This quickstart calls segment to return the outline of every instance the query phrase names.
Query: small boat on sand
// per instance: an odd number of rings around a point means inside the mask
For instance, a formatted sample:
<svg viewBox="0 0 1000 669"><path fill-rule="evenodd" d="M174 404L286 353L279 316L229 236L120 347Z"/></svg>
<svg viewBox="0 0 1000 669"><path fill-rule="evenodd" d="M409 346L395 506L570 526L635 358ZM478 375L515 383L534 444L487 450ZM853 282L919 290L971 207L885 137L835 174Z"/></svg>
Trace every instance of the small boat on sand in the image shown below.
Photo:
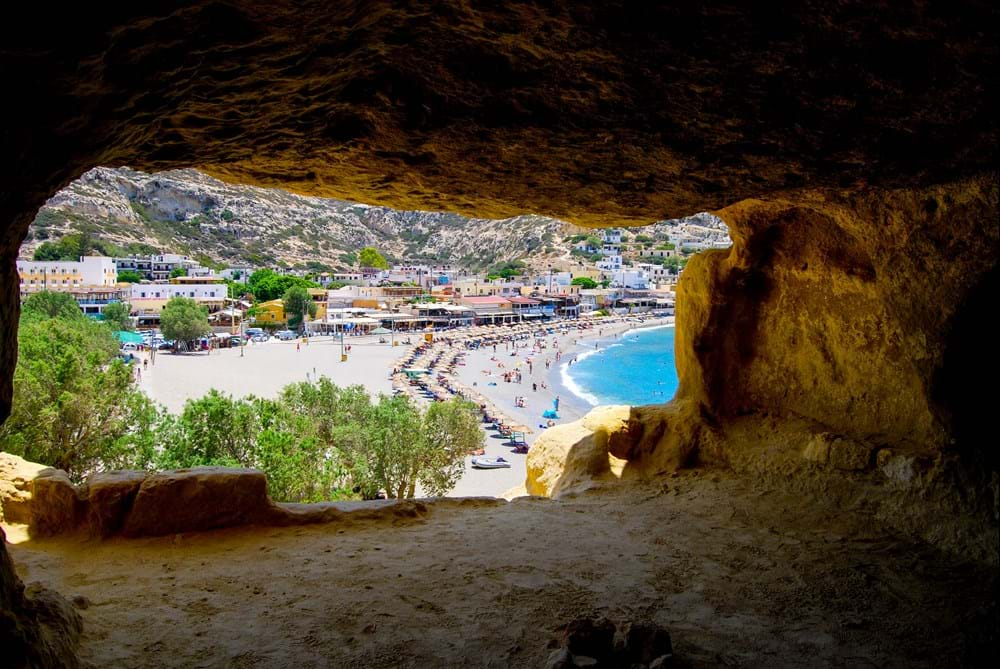
<svg viewBox="0 0 1000 669"><path fill-rule="evenodd" d="M502 457L473 457L471 463L474 468L483 469L509 468L512 465Z"/></svg>

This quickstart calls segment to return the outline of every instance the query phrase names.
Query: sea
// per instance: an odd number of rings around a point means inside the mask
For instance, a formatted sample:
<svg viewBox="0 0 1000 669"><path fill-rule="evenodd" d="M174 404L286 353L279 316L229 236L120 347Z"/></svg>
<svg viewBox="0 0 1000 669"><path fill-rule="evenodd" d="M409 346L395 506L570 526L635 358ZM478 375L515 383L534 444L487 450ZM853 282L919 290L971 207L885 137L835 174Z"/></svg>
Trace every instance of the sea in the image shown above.
<svg viewBox="0 0 1000 669"><path fill-rule="evenodd" d="M674 354L674 326L659 326L628 331L615 338L593 340L588 343L591 348L575 354L575 360L572 364L567 360L560 364L560 381L568 391L590 406L613 404L639 405L664 403L672 399L676 392L678 383Z"/></svg>

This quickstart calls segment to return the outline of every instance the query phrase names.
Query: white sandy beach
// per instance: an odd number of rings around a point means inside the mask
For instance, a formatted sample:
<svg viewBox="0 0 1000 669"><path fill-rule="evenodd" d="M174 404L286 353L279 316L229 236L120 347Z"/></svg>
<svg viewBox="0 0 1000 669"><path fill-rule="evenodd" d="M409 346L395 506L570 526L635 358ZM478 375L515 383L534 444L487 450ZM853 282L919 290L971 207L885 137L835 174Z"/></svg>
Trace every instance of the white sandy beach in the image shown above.
<svg viewBox="0 0 1000 669"><path fill-rule="evenodd" d="M213 388L236 397L251 395L274 398L286 384L327 376L341 386L361 384L373 395L393 392L392 369L414 346L379 344L377 336L348 338L352 350L346 362L340 362L341 346L338 338L314 337L307 346L273 339L265 343L248 345L241 358L239 348L184 355L158 352L152 365L143 370L140 386L155 400L172 412L180 412L186 400L201 397ZM467 332L460 329L437 334L437 344L451 352L464 351L450 377L460 385L482 395L513 422L530 428L525 440L531 446L548 423L541 412L553 408L553 400L559 396L558 424L578 420L593 407L564 388L560 378L560 367L585 350L591 350L595 339L617 336L630 329L665 324L673 319L647 319L643 324L633 321L595 322L592 329L580 332L573 321L549 325L573 328L563 334L549 334L544 337L545 349L534 350L535 337L509 343L499 343L467 351L460 340ZM526 454L517 454L495 430L484 427L485 456L503 457L512 464L508 469L479 470L471 467L471 456L466 458L465 473L449 496L499 496L524 483ZM503 371L518 370L522 372L522 383L504 382ZM451 348L441 344L442 337L457 340ZM525 407L516 407L515 397L525 397ZM497 328L496 333L503 335L510 330ZM555 361L556 351L562 352L561 361Z"/></svg>
<svg viewBox="0 0 1000 669"><path fill-rule="evenodd" d="M214 350L211 354L199 353L176 355L166 352L157 352L154 364L143 370L140 386L153 399L175 414L181 410L186 400L201 397L213 388L239 398L251 394L263 397L275 397L287 384L327 376L340 386L361 384L372 394L391 393L390 371L404 347L378 343L378 337L348 338L346 342L353 347L346 363L340 361L341 346L339 340L331 337L315 337L296 351L296 341L282 341L272 339L264 343L248 345L241 359L239 348Z"/></svg>
<svg viewBox="0 0 1000 669"><path fill-rule="evenodd" d="M556 334L545 336L546 348L536 351L532 349L533 340L517 342L517 348L499 342L495 353L492 345L469 351L464 356L464 363L456 368L458 380L467 387L481 394L515 423L527 426L531 431L524 440L531 446L546 427L547 421L541 414L547 409L552 409L554 399L559 396L558 424L573 421L583 417L592 407L565 387L560 380L560 368L575 356L590 349L595 339L612 337L633 329L673 323L673 319L648 319L645 323L625 322L598 325L586 332L571 331L567 334ZM502 456L513 465L508 469L477 470L471 467L471 457L467 458L465 474L452 492L452 496L486 495L500 496L525 482L527 454L518 454L493 430L486 430L486 456ZM516 368L522 372L521 383L503 381L503 372ZM514 399L519 396L525 397L524 407L517 407ZM555 359L556 350L562 352L561 360L557 363ZM546 359L550 364L549 370L544 367Z"/></svg>

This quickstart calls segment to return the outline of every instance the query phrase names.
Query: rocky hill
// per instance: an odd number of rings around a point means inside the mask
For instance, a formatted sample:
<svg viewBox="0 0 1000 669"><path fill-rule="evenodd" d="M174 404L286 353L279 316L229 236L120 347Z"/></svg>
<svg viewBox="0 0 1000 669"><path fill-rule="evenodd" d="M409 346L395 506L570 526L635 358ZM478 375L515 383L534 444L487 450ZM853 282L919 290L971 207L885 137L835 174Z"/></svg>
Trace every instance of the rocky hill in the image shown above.
<svg viewBox="0 0 1000 669"><path fill-rule="evenodd" d="M445 212L405 211L295 194L282 190L229 184L191 169L150 174L125 168L94 168L52 197L38 214L21 249L21 257L29 257L40 243L74 233L86 233L108 246L142 251L177 252L224 264L247 262L256 265L283 264L289 266L347 268L354 264L354 252L365 246L375 246L391 260L454 263L476 269L515 259L526 259L531 266L568 259L571 236L585 231L564 221L537 215L524 215L502 220L471 218ZM728 237L724 223L707 213L660 223L642 229L647 233L663 238L681 231L704 237Z"/></svg>
<svg viewBox="0 0 1000 669"><path fill-rule="evenodd" d="M529 255L561 255L564 249L563 238L577 228L554 218L526 215L500 220L470 218L445 212L405 211L293 194L282 190L228 184L191 169L149 174L125 168L94 168L55 195L43 207L33 223L20 253L28 258L39 243L75 232L87 232L95 238L122 247L146 245L160 251L205 256L222 263L245 261L257 264L284 263L291 266L315 263L338 269L353 264L353 252L366 245L375 246L391 259L448 262L480 267Z"/></svg>

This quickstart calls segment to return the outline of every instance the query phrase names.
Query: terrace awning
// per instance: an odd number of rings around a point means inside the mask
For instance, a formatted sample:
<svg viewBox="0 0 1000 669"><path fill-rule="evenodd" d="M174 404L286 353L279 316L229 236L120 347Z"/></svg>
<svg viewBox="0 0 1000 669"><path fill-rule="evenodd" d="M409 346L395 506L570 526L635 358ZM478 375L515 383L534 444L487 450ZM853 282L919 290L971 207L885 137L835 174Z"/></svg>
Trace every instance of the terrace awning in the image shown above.
<svg viewBox="0 0 1000 669"><path fill-rule="evenodd" d="M113 334L117 337L121 344L140 344L144 342L144 338L138 333L127 331L117 331Z"/></svg>

